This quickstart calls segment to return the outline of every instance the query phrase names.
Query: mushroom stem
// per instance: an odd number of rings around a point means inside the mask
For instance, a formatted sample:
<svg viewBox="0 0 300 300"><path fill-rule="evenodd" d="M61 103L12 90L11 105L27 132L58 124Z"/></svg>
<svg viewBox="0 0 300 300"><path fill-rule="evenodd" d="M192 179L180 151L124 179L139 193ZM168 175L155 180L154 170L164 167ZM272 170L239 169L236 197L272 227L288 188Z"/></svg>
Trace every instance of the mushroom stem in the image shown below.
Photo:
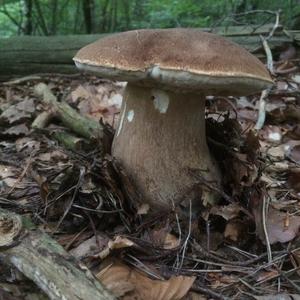
<svg viewBox="0 0 300 300"><path fill-rule="evenodd" d="M125 91L119 124L113 141L112 154L119 160L135 183L143 202L149 203L151 208L171 210L174 205L192 200L193 206L202 204L201 196L207 195L204 185L199 183L199 179L191 175L190 169L199 170L201 178L220 187L220 173L215 161L211 158L206 141L205 128L205 99L202 95L187 93L176 93L164 90L137 86L132 84L128 84ZM205 201L212 202L206 198Z"/></svg>

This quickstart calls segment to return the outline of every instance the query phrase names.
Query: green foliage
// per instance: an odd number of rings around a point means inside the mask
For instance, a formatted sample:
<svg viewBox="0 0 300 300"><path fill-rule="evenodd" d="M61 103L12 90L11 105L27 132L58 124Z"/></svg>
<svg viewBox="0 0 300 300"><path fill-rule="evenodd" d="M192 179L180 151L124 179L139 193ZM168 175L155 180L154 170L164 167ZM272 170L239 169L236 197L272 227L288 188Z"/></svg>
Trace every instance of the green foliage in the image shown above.
<svg viewBox="0 0 300 300"><path fill-rule="evenodd" d="M141 28L197 27L208 27L216 25L226 25L275 22L271 14L253 14L235 18L231 15L254 10L270 10L275 11L282 10L281 17L281 23L288 27L300 25L300 0L294 0L182 0L0 0L0 33L3 37L25 33L24 26L26 19L24 7L25 3L32 3L32 16L30 20L32 27L30 34L38 35L65 34L73 34L86 33L88 26L92 33L110 32ZM88 3L89 11L86 15L83 3Z"/></svg>

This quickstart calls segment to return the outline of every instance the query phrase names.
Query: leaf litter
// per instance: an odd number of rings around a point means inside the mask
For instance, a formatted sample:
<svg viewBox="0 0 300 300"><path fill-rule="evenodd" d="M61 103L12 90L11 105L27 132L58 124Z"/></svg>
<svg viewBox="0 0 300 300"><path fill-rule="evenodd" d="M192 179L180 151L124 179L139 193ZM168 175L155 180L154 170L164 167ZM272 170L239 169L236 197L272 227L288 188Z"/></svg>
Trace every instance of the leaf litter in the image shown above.
<svg viewBox="0 0 300 300"><path fill-rule="evenodd" d="M220 204L204 208L200 215L186 218L179 213L178 208L168 214L148 215L147 205L135 206L137 196L134 187L119 164L97 142L76 136L55 117L51 117L42 128L32 128L33 121L43 113L51 113L51 107L45 105L34 93L34 87L41 82L46 83L58 100L64 100L82 115L90 117L106 125L107 129L113 132L118 120L124 84L90 77L49 76L20 83L0 86L0 203L1 207L30 215L36 224L53 235L65 249L88 266L102 283L121 299L254 299L268 299L269 295L291 299L299 292L297 280L300 259L299 242L300 212L299 208L300 192L300 103L299 98L300 74L288 72L277 76L275 86L269 95L266 110L267 117L264 127L258 131L254 129L260 95L239 98L207 97L207 139L211 151L220 165L224 180ZM84 147L71 149L55 136L58 132L66 133L85 143ZM7 272L0 284L4 284L10 278Z"/></svg>

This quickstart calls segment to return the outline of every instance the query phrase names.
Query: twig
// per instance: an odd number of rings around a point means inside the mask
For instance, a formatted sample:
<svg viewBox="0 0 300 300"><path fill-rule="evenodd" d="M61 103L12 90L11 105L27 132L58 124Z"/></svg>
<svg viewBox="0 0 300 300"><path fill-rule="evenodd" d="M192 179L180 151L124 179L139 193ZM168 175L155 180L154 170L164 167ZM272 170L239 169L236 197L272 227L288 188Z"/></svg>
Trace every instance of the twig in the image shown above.
<svg viewBox="0 0 300 300"><path fill-rule="evenodd" d="M80 170L79 178L74 191L71 199L67 207L64 212L64 213L58 222L53 232L54 233L57 231L64 219L72 207L73 204L76 196L77 196L78 191L82 184L83 177L85 173L85 171L84 167L81 167Z"/></svg>
<svg viewBox="0 0 300 300"><path fill-rule="evenodd" d="M267 41L267 38L265 38L262 36L260 36L264 49L265 53L266 53L267 61L267 67L271 74L274 75L275 75L273 61L273 56L270 48Z"/></svg>
<svg viewBox="0 0 300 300"><path fill-rule="evenodd" d="M33 75L29 75L31 76L27 76L16 79L1 83L3 85L4 85L8 86L21 84L25 82L37 80L41 80L42 78L39 76Z"/></svg>
<svg viewBox="0 0 300 300"><path fill-rule="evenodd" d="M179 268L180 269L182 268L185 257L185 256L187 245L191 235L191 231L192 217L192 203L190 199L189 202L189 221L188 234L185 240L181 250L182 252L182 257L181 262Z"/></svg>
<svg viewBox="0 0 300 300"><path fill-rule="evenodd" d="M227 300L231 299L210 289L206 287L202 287L198 285L195 286L193 286L191 290L192 290L199 293L203 293L211 297L213 297L213 299L226 300Z"/></svg>
<svg viewBox="0 0 300 300"><path fill-rule="evenodd" d="M255 127L256 130L261 130L264 125L265 120L266 116L266 110L265 112L266 102L266 98L267 98L269 94L271 89L267 89L262 91L259 101L259 107L258 118Z"/></svg>
<svg viewBox="0 0 300 300"><path fill-rule="evenodd" d="M32 162L32 157L34 156L35 152L32 152L30 156L24 169L21 174L11 188L8 192L7 194L10 195L15 189L18 183L20 183L26 174L28 170L29 169Z"/></svg>
<svg viewBox="0 0 300 300"><path fill-rule="evenodd" d="M140 260L129 254L127 254L128 257L132 259L132 260L136 262L137 263L133 263L132 261L127 260L130 264L134 266L145 273L149 275L155 279L162 280L164 280L165 279L157 274L153 273L153 271L142 262Z"/></svg>
<svg viewBox="0 0 300 300"><path fill-rule="evenodd" d="M268 256L268 262L271 263L273 259L272 260L272 255L270 243L268 234L266 222L268 213L268 201L264 195L263 197L262 215L262 221L263 229L265 237L266 245Z"/></svg>
<svg viewBox="0 0 300 300"><path fill-rule="evenodd" d="M51 107L63 123L66 126L79 135L88 139L96 138L100 139L104 137L104 128L101 124L94 120L86 117L84 117L79 114L65 102L58 102L56 97L53 94L47 85L43 83L39 83L39 84L35 86L34 90L37 95L42 98L43 102L51 106Z"/></svg>
<svg viewBox="0 0 300 300"><path fill-rule="evenodd" d="M267 253L263 253L263 254L257 257L244 261L229 261L228 259L222 258L217 256L212 253L208 253L206 249L205 249L200 245L194 241L192 245L199 252L206 257L210 258L215 261L228 265L229 264L234 266L238 266L245 267L251 264L253 264L257 263L262 260L267 256ZM288 255L288 251L277 251L279 252L274 252L274 255L280 255L281 259ZM198 258L195 258L194 261L198 262Z"/></svg>

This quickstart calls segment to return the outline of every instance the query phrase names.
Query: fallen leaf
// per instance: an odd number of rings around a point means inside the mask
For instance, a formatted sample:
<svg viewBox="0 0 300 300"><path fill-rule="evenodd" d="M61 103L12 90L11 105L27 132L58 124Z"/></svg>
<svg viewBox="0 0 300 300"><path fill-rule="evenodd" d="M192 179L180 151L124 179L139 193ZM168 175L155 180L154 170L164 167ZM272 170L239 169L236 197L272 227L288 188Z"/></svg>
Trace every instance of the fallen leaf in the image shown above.
<svg viewBox="0 0 300 300"><path fill-rule="evenodd" d="M245 241L248 227L246 225L242 220L236 219L232 219L234 220L230 220L226 225L224 233L224 236L227 241L234 242L236 243L240 241Z"/></svg>
<svg viewBox="0 0 300 300"><path fill-rule="evenodd" d="M274 269L270 269L272 270L265 271L261 271L258 273L258 277L256 279L257 282L262 282L267 280L273 278L277 277L279 275L279 271Z"/></svg>
<svg viewBox="0 0 300 300"><path fill-rule="evenodd" d="M216 205L211 208L210 213L210 214L222 216L224 219L228 221L229 220L237 217L238 216L240 211L241 211L241 207L236 203L231 203L231 204L223 206L218 206Z"/></svg>
<svg viewBox="0 0 300 300"><path fill-rule="evenodd" d="M42 161L51 161L49 160L57 161L64 160L64 161L68 159L68 156L64 153L63 152L58 150L55 150L51 152L42 153L35 158Z"/></svg>
<svg viewBox="0 0 300 300"><path fill-rule="evenodd" d="M4 110L0 116L0 119L6 120L9 124L15 123L15 122L23 120L27 118L31 118L32 113L35 111L34 101L31 99L27 99L14 105L9 106L6 110Z"/></svg>
<svg viewBox="0 0 300 300"><path fill-rule="evenodd" d="M102 233L100 235L100 232L97 236L97 241L94 235L93 237L92 237L86 240L80 244L75 248L69 251L71 255L72 255L78 259L82 259L84 257L91 256L97 254L106 247L109 241L108 237Z"/></svg>
<svg viewBox="0 0 300 300"><path fill-rule="evenodd" d="M275 244L273 243L279 242L283 243L288 242L294 239L298 233L300 226L300 216L290 216L289 214L275 209L270 206L268 212L266 219L266 224L268 236L270 244ZM265 235L262 226L261 222L262 219L260 211L258 210L254 212L256 225L258 235L263 242L265 242Z"/></svg>
<svg viewBox="0 0 300 300"><path fill-rule="evenodd" d="M294 161L298 163L300 163L300 145L297 145L293 147L292 148L289 153L288 157Z"/></svg>
<svg viewBox="0 0 300 300"><path fill-rule="evenodd" d="M18 136L19 135L25 135L29 133L29 131L28 127L24 124L18 124L20 125L13 126L9 128L4 131L3 130L3 134Z"/></svg>
<svg viewBox="0 0 300 300"><path fill-rule="evenodd" d="M96 276L108 290L109 290L117 297L123 296L122 300L128 300L132 299L139 300L179 300L187 294L196 278L197 277L179 276L174 276L167 280L154 280L139 272L134 269L132 269L122 263L114 262L113 264L97 274Z"/></svg>
<svg viewBox="0 0 300 300"><path fill-rule="evenodd" d="M180 240L175 236L169 233L167 233L164 241L163 248L166 249L173 249L179 247L180 243Z"/></svg>

